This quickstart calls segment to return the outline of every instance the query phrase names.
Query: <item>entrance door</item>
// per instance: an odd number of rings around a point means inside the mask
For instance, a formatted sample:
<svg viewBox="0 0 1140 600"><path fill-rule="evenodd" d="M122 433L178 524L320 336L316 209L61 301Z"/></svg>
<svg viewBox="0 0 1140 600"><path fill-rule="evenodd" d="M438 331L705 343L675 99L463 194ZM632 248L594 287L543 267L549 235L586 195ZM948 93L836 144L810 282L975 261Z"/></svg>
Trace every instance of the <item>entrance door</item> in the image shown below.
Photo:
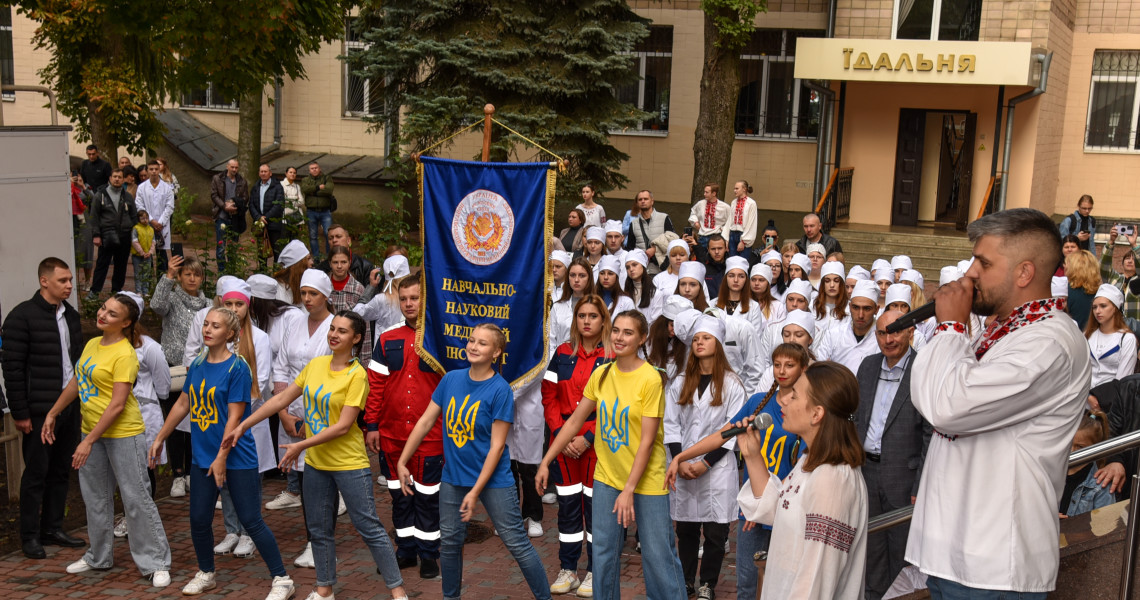
<svg viewBox="0 0 1140 600"><path fill-rule="evenodd" d="M924 147L926 110L903 108L900 112L892 205L892 224L900 226L916 226L918 221L918 212L921 178L921 169Z"/></svg>

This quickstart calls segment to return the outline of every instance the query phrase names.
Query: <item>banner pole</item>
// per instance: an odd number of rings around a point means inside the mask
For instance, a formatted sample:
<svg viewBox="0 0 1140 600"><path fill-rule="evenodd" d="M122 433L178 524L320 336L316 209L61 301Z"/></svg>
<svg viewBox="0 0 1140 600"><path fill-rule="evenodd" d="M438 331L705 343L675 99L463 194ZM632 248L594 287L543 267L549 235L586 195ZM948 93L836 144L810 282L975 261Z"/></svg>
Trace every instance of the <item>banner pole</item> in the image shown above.
<svg viewBox="0 0 1140 600"><path fill-rule="evenodd" d="M487 103L484 108L485 119L484 120L483 142L482 155L482 162L488 162L490 151L492 127L492 119L495 112L495 108L493 104Z"/></svg>

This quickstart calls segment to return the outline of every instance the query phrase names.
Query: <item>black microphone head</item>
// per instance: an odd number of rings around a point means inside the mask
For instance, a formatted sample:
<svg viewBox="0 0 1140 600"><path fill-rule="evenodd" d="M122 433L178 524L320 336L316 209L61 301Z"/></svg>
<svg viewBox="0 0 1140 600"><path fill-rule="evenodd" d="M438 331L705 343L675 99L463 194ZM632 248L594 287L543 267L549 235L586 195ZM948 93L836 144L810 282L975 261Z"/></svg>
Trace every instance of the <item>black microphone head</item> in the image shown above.
<svg viewBox="0 0 1140 600"><path fill-rule="evenodd" d="M767 413L762 413L752 422L752 426L758 431L765 431L773 425L773 419L771 415Z"/></svg>

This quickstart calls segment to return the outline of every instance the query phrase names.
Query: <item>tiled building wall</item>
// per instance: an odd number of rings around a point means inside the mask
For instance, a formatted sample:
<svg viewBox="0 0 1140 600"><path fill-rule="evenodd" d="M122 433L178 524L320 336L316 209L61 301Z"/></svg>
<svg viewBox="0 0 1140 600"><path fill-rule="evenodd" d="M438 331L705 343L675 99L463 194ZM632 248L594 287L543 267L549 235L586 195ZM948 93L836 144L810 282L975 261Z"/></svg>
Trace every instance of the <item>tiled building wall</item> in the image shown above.
<svg viewBox="0 0 1140 600"><path fill-rule="evenodd" d="M879 39L890 39L894 6L893 0L838 0L836 12L836 18L835 37L844 38Z"/></svg>
<svg viewBox="0 0 1140 600"><path fill-rule="evenodd" d="M1072 67L1073 21L1054 10L1050 15L1048 40L1046 46L1053 54L1046 93L1038 98L1037 140L1034 150L1034 172L1029 205L1051 215L1057 204L1066 204L1062 199L1057 198L1057 189L1060 179L1062 150L1066 112L1073 109L1068 104L1068 93ZM1054 0L1053 5L1071 3L1071 0L1060 1Z"/></svg>
<svg viewBox="0 0 1140 600"><path fill-rule="evenodd" d="M1140 33L1140 3L1132 0L1082 0L1077 4L1076 17L1076 25L1078 31L1086 33Z"/></svg>

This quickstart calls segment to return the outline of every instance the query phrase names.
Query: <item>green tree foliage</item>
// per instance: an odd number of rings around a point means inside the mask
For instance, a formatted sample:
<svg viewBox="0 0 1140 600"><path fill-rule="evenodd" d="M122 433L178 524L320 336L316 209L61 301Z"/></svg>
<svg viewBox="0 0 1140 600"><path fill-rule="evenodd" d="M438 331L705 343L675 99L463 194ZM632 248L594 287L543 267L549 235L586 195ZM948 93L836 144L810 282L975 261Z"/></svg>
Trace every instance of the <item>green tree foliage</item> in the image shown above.
<svg viewBox="0 0 1140 600"><path fill-rule="evenodd" d="M628 156L610 144L609 132L632 127L651 116L615 99L614 88L637 79L628 52L649 33L644 20L632 12L624 0L370 0L362 8L358 29L371 48L346 57L357 74L373 82L386 111L371 119L378 127L399 121L399 139L410 152L420 151L482 117L485 103L495 104L497 119L569 161L569 172L558 179L569 189L588 181L604 191L622 187L628 180L619 169ZM519 139L495 126L491 160L509 160L517 151ZM536 151L525 159L549 160L550 156Z"/></svg>
<svg viewBox="0 0 1140 600"><path fill-rule="evenodd" d="M168 29L162 19L138 19L151 5L136 1L86 0L24 0L15 4L19 11L39 24L33 38L37 48L51 49L51 60L38 72L46 84L56 91L59 111L75 123L79 141L93 140L113 160L120 145L137 154L158 144L163 130L154 113L171 90L171 77L176 61L172 52L159 43Z"/></svg>
<svg viewBox="0 0 1140 600"><path fill-rule="evenodd" d="M701 0L704 14L704 56L700 89L700 102L694 142L694 177L691 197L698 200L707 182L719 183L721 190L727 190L726 185L735 135L734 122L739 89L740 50L747 44L754 28L756 14L766 11L766 0Z"/></svg>

